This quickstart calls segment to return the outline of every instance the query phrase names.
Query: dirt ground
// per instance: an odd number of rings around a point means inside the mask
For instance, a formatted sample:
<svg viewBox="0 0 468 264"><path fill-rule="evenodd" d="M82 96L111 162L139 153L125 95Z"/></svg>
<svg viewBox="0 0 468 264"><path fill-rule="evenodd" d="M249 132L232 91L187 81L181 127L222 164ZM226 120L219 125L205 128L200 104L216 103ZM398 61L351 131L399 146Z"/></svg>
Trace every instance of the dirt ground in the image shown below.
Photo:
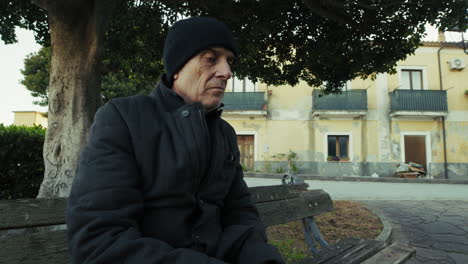
<svg viewBox="0 0 468 264"><path fill-rule="evenodd" d="M335 211L315 217L317 223L326 241L332 244L342 239L349 237L357 237L365 239L374 239L379 235L383 227L378 217L361 204L357 202L349 201L334 201ZM267 228L267 233L270 243L278 247L285 258L286 262L290 263L311 255L304 237L301 221L297 221L286 224L274 226Z"/></svg>

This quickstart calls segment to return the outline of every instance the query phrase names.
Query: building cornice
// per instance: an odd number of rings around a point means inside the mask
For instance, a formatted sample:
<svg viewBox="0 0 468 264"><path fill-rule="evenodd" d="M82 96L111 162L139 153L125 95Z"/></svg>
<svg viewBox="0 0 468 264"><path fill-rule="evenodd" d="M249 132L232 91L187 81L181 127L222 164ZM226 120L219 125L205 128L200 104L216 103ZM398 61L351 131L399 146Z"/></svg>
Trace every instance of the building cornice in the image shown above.
<svg viewBox="0 0 468 264"><path fill-rule="evenodd" d="M461 42L447 42L429 41L422 41L420 47L435 47L454 48L463 48L463 46Z"/></svg>

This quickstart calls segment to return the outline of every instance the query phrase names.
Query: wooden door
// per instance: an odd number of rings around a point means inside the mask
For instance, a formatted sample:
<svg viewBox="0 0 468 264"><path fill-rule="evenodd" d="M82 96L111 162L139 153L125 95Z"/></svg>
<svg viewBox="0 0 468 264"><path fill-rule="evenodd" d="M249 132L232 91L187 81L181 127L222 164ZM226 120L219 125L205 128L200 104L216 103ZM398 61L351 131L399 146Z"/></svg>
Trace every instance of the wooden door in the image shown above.
<svg viewBox="0 0 468 264"><path fill-rule="evenodd" d="M405 155L405 163L414 162L423 165L427 172L426 155L426 151L425 136L423 135L405 135L404 137Z"/></svg>
<svg viewBox="0 0 468 264"><path fill-rule="evenodd" d="M240 162L243 166L245 168L249 170L253 170L254 168L254 136L252 135L238 135L237 137L238 145L240 153Z"/></svg>

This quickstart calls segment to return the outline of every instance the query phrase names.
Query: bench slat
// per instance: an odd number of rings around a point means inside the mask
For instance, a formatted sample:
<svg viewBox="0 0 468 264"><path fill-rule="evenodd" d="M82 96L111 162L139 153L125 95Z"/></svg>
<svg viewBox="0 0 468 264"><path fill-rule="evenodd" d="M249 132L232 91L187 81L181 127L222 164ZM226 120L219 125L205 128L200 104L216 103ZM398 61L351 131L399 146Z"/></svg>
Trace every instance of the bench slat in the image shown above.
<svg viewBox="0 0 468 264"><path fill-rule="evenodd" d="M44 233L23 234L9 237L2 239L0 250L0 264L38 264L61 263L69 263L68 247L65 230L60 230L58 231L52 231Z"/></svg>
<svg viewBox="0 0 468 264"><path fill-rule="evenodd" d="M350 237L339 242L329 249L320 249L319 254L316 258L309 258L301 260L298 264L361 264L365 260L371 256L382 250L386 245L386 243L382 241L370 240L363 240L359 238Z"/></svg>
<svg viewBox="0 0 468 264"><path fill-rule="evenodd" d="M279 201L260 203L256 204L258 211L263 222L266 226L270 226L284 223L300 219L305 217L318 215L323 213L333 211L333 204L329 194L321 190L310 190L302 195L298 198L288 199Z"/></svg>
<svg viewBox="0 0 468 264"><path fill-rule="evenodd" d="M36 199L1 200L0 201L0 214L2 218L0 222L0 230L24 228L65 224L65 215L67 198L40 198ZM298 197L300 192L306 190L308 184L301 184L297 185L288 185L266 186L248 188L251 193L251 198L254 203L266 202L274 200L278 200L294 198Z"/></svg>
<svg viewBox="0 0 468 264"><path fill-rule="evenodd" d="M404 263L408 259L415 253L415 249L401 243L396 242L384 249L377 254L366 260L363 264L397 264Z"/></svg>
<svg viewBox="0 0 468 264"><path fill-rule="evenodd" d="M330 248L321 248L319 253L317 257L313 258L307 258L300 261L299 264L321 264L341 254L346 251L355 246L360 242L362 241L360 238L352 237L349 238L341 240Z"/></svg>
<svg viewBox="0 0 468 264"><path fill-rule="evenodd" d="M56 225L65 223L65 211L67 200L66 198L39 198L37 199L2 200L0 200L0 213L1 217L0 226L0 230L20 228L25 228L43 226Z"/></svg>
<svg viewBox="0 0 468 264"><path fill-rule="evenodd" d="M248 188L251 195L251 201L255 203L259 203L277 200L289 199L298 197L300 192L306 191L308 186L307 184L299 184L295 185L285 185L265 186L261 186Z"/></svg>
<svg viewBox="0 0 468 264"><path fill-rule="evenodd" d="M386 247L386 243L382 241L372 240L363 240L357 244L357 245L341 254L334 258L328 261L324 262L324 264L361 264L365 260L380 251Z"/></svg>
<svg viewBox="0 0 468 264"><path fill-rule="evenodd" d="M0 250L0 264L5 263L65 263L68 258L67 247L66 231L60 230L61 231L44 232L40 233L16 235L2 239L2 246ZM257 204L262 219L267 226L288 222L295 219L300 219L307 216L316 215L333 210L333 204L328 194L322 190L313 190L303 194L299 198L288 199L272 202L266 202ZM27 203L30 208L37 209L38 204ZM65 208L65 204L59 204L55 205ZM51 203L46 206L51 206Z"/></svg>
<svg viewBox="0 0 468 264"><path fill-rule="evenodd" d="M256 203L261 218L266 226L271 226L325 213L333 210L333 203L329 195L322 190L307 190L308 184L299 185L284 185L255 187L249 188L252 201ZM0 256L0 264L7 263L43 264L50 263L69 263L68 247L66 234L64 230L33 233L10 234L1 239ZM397 243L386 249L387 244L381 241L371 240L364 240L357 238L350 238L340 242L329 249L322 249L317 257L304 260L299 263L316 264L354 264L361 263L367 259L366 264L393 264L402 263L414 253L414 249L409 249ZM0 222L0 230L35 227L64 224L67 198L29 199L0 201L0 214L3 218Z"/></svg>

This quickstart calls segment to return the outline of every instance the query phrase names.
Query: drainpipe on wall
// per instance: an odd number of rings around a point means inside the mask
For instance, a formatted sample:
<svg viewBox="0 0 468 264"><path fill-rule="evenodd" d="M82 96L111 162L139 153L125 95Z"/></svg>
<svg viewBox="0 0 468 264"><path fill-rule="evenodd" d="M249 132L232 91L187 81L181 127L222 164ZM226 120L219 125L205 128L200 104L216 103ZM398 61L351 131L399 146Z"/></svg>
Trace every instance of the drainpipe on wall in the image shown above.
<svg viewBox="0 0 468 264"><path fill-rule="evenodd" d="M441 117L442 121L443 138L444 156L444 169L445 179L448 179L447 159L446 139L446 138L445 117ZM440 84L440 90L443 90L443 85L441 68L441 64L440 53L443 48L443 42L439 42L441 43L441 47L439 48L437 53L438 59L439 78Z"/></svg>
<svg viewBox="0 0 468 264"><path fill-rule="evenodd" d="M461 42L463 47L464 53L467 54L468 54L468 48L465 44L464 36L463 32L461 32L462 42Z"/></svg>

